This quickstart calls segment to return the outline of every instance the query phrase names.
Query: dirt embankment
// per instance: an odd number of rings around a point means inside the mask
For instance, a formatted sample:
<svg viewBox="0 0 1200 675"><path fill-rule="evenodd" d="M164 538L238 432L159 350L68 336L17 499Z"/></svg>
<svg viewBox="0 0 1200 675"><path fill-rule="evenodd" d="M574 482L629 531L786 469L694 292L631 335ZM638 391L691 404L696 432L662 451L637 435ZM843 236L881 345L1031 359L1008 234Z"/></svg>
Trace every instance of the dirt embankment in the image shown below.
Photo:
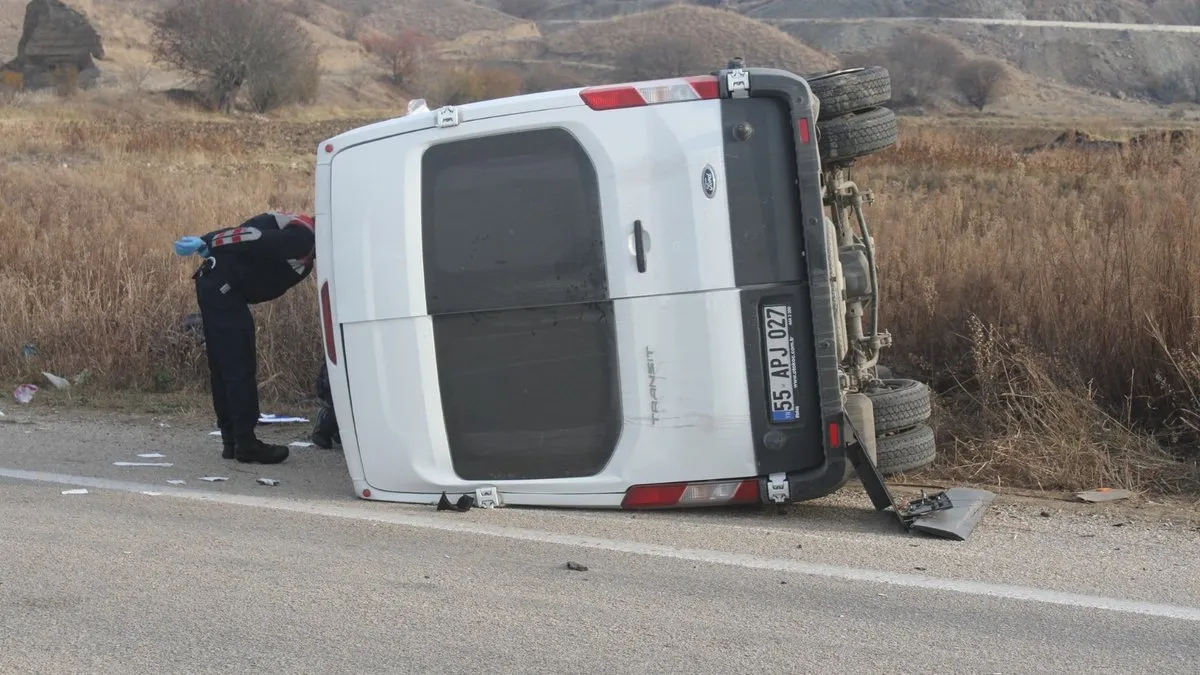
<svg viewBox="0 0 1200 675"><path fill-rule="evenodd" d="M1174 78L1188 78L1190 70L1200 70L1200 41L1193 35L1150 32L924 22L912 23L864 22L849 21L816 23L790 22L780 26L804 44L839 55L873 50L901 39L915 28L923 28L952 37L974 52L1005 60L1026 73L1045 80L1123 98L1127 96L1153 98L1161 94L1165 82Z"/></svg>

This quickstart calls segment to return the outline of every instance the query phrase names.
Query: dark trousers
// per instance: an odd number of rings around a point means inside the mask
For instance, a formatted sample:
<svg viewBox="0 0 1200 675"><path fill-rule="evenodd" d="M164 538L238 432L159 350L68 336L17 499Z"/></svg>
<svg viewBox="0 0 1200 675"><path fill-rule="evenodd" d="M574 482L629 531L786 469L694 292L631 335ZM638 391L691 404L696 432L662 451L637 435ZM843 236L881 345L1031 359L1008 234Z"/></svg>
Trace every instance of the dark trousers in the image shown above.
<svg viewBox="0 0 1200 675"><path fill-rule="evenodd" d="M237 291L228 285L220 269L215 267L196 279L196 295L203 321L207 356L210 372L213 407L223 439L227 443L253 434L260 415L257 384L255 326L249 305Z"/></svg>

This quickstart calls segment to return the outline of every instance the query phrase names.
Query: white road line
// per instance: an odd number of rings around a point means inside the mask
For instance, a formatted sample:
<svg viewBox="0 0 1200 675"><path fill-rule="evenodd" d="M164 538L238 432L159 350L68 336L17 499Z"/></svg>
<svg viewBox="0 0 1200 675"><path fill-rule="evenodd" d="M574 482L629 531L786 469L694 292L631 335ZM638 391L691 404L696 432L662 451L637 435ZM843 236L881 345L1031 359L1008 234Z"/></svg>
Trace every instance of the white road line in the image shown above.
<svg viewBox="0 0 1200 675"><path fill-rule="evenodd" d="M829 578L845 581L861 581L904 587L1026 601L1200 622L1200 608L1062 592L1043 589L855 568L710 550L680 548L646 543L563 534L529 529L413 516L352 503L338 504L307 502L292 499L223 493L129 482L102 478L0 468L0 477L28 481L137 493L152 491L167 496L226 504L258 507L291 512L385 523L416 528L480 535L625 553Z"/></svg>

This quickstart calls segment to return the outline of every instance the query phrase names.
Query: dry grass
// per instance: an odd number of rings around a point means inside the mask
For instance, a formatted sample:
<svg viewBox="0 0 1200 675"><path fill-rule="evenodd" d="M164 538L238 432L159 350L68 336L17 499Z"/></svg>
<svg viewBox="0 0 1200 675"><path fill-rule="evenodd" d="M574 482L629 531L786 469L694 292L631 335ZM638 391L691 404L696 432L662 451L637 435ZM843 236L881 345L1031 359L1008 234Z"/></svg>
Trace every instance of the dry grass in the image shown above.
<svg viewBox="0 0 1200 675"><path fill-rule="evenodd" d="M1026 156L969 131L907 130L899 147L868 161L858 177L880 195L872 211L886 296L881 319L897 338L892 357L943 391L941 470L991 483L1007 481L1027 487L1064 489L1101 484L1170 491L1195 482L1197 397L1200 300L1200 193L1191 187L1200 168L1200 148L1177 150L1164 146L1121 152L1056 151ZM1163 448L1170 448L1187 462L1177 463Z"/></svg>
<svg viewBox="0 0 1200 675"><path fill-rule="evenodd" d="M176 237L236 224L248 216L271 208L312 209L312 159L319 141L368 120L303 123L157 121L115 116L92 121L16 118L1 121L6 131L0 143L0 192L6 196L0 207L0 302L4 319L0 324L0 376L6 383L29 381L48 386L40 371L71 377L86 370L90 387L159 391L204 388L206 375L202 351L180 331L182 318L196 308L189 276L196 261L176 258L170 245ZM309 393L321 359L312 283L305 284L278 303L255 309L259 324L260 379L266 398ZM21 346L34 343L38 355L26 360Z"/></svg>
<svg viewBox="0 0 1200 675"><path fill-rule="evenodd" d="M669 36L685 36L703 47L709 69L723 67L732 56L742 56L749 63L759 67L780 67L803 73L827 70L837 66L836 58L823 52L807 47L773 26L727 11L684 5L675 5L663 9L635 14L555 32L546 37L550 52L572 59L612 63L650 42Z"/></svg>
<svg viewBox="0 0 1200 675"><path fill-rule="evenodd" d="M901 373L931 381L939 392L937 421L942 455L934 472L961 480L1028 488L1071 489L1105 484L1166 493L1194 486L1200 422L1200 243L1200 192L1193 187L1200 168L1200 149L1097 153L1060 150L1022 158L1012 148L968 129L905 128L902 145L863 164L855 177L880 198L870 210L885 286L884 324L897 338L889 358ZM52 117L14 110L0 117L0 194L0 380L8 387L27 380L46 387L41 370L69 377L89 370L85 391L205 392L204 353L180 331L180 321L196 308L189 277L194 262L178 259L170 247L175 237L230 225L267 208L311 208L313 151L320 140L372 119L265 121L164 117L155 105L124 112L63 110ZM321 358L313 283L307 283L276 303L258 308L260 375L265 399L309 395ZM22 357L26 343L36 344L36 357Z"/></svg>

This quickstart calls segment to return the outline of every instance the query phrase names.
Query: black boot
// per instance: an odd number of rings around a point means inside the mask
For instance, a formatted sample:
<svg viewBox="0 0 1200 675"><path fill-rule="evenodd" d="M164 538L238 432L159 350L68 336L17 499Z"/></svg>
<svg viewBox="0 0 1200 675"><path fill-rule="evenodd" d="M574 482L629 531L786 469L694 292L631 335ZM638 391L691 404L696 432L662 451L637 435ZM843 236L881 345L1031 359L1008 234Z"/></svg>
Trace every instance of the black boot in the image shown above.
<svg viewBox="0 0 1200 675"><path fill-rule="evenodd" d="M286 446L268 444L261 441L252 434L242 438L239 438L235 444L235 457L238 462L247 463L276 464L280 463L287 459L290 453Z"/></svg>
<svg viewBox="0 0 1200 675"><path fill-rule="evenodd" d="M221 454L222 459L230 460L235 458L235 442L232 433L227 429L222 428L221 431L221 436L223 445L222 456Z"/></svg>
<svg viewBox="0 0 1200 675"><path fill-rule="evenodd" d="M323 449L333 449L336 444L340 444L340 437L334 411L331 406L324 406L317 412L314 428L310 437L313 443Z"/></svg>

